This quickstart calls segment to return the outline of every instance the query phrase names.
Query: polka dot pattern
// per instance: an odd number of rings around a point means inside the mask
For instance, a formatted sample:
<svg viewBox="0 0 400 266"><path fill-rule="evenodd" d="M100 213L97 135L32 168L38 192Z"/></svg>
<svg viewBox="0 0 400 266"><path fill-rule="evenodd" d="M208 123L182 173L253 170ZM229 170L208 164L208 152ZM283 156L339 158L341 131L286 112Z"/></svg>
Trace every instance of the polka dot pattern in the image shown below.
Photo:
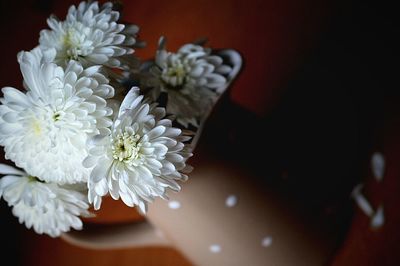
<svg viewBox="0 0 400 266"><path fill-rule="evenodd" d="M237 204L238 200L238 197L235 195L230 195L226 198L225 203L225 205L228 207L233 207Z"/></svg>
<svg viewBox="0 0 400 266"><path fill-rule="evenodd" d="M267 236L263 238L261 242L261 245L264 247L268 247L272 245L273 240L271 236Z"/></svg>
<svg viewBox="0 0 400 266"><path fill-rule="evenodd" d="M220 253L222 249L220 245L216 244L214 244L209 247L210 252L215 253Z"/></svg>
<svg viewBox="0 0 400 266"><path fill-rule="evenodd" d="M169 208L172 209L177 209L181 208L181 203L178 201L172 200L174 201L169 201L168 204Z"/></svg>

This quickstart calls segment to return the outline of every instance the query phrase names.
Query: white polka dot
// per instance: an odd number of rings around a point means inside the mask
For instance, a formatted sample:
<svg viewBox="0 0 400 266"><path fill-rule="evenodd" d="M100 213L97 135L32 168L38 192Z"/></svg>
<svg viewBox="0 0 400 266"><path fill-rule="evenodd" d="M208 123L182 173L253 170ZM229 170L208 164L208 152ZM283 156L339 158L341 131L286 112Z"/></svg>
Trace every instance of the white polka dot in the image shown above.
<svg viewBox="0 0 400 266"><path fill-rule="evenodd" d="M264 247L268 247L272 245L272 242L273 240L271 236L266 236L268 237L264 237L262 240L261 245Z"/></svg>
<svg viewBox="0 0 400 266"><path fill-rule="evenodd" d="M176 201L172 201L168 202L168 204L169 208L174 209L179 209L181 206L180 202Z"/></svg>
<svg viewBox="0 0 400 266"><path fill-rule="evenodd" d="M227 207L232 207L236 205L238 200L237 196L233 195L229 195L226 199L225 203Z"/></svg>
<svg viewBox="0 0 400 266"><path fill-rule="evenodd" d="M215 253L220 253L221 251L221 246L217 244L214 244L209 247L210 252Z"/></svg>

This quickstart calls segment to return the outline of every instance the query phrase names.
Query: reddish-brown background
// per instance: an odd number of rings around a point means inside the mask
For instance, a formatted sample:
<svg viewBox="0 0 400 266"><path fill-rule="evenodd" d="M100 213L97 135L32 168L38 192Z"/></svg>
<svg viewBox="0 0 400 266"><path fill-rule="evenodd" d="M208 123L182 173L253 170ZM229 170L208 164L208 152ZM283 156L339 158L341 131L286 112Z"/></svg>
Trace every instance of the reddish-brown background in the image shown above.
<svg viewBox="0 0 400 266"><path fill-rule="evenodd" d="M136 51L141 58L150 58L154 53L159 35L165 35L168 39L168 48L174 50L184 43L194 40L200 37L206 37L210 40L208 44L214 48L234 48L241 52L245 61L244 69L232 90L232 100L250 111L264 117L269 115L280 104L280 100L291 78L301 68L305 58L316 51L326 37L340 10L347 12L346 4L333 1L299 1L293 0L271 1L252 0L192 1L177 0L179 1L124 1L123 20L140 25L141 29L140 37L148 43L146 49ZM2 232L10 232L15 235L6 238L4 251L6 255L19 255L23 265L190 265L178 252L171 249L157 248L130 249L115 251L90 251L71 246L60 240L37 235L24 229L17 222L3 202L1 208ZM389 202L387 212L388 224L378 232L369 230L366 217L357 211L347 239L343 244L333 265L395 265L399 260L399 256L396 252L400 247L396 226L400 220L395 203L400 203L398 175L395 170L391 170L384 184L377 190L373 184L369 192L375 203L383 199ZM40 29L46 28L46 19L52 12L63 18L69 5L79 1L19 0L1 2L0 33L2 37L1 48L2 55L0 77L0 86L13 86L21 88L21 77L16 59L17 52L21 50L31 50L37 43ZM138 220L142 219L137 213L119 203L106 202L96 221L109 223ZM384 149L390 155L389 166L395 168L397 155L396 136L391 133L378 134L392 137L369 146L388 147ZM377 51L372 50L365 56L373 60ZM391 125L399 122L395 115L390 121ZM354 108L362 110L363 102ZM387 132L393 132L393 126L388 126ZM383 17L373 18L383 25L387 25L379 21ZM371 31L376 33L380 30L372 27ZM345 21L359 25L350 19ZM355 99L363 95L352 95ZM388 194L381 191L388 188ZM378 103L375 108L383 107ZM351 49L363 49L362 46ZM375 23L367 24L368 28ZM342 45L348 45L343 40ZM371 90L364 93L371 94ZM361 119L368 119L367 115ZM393 113L398 111L395 107Z"/></svg>

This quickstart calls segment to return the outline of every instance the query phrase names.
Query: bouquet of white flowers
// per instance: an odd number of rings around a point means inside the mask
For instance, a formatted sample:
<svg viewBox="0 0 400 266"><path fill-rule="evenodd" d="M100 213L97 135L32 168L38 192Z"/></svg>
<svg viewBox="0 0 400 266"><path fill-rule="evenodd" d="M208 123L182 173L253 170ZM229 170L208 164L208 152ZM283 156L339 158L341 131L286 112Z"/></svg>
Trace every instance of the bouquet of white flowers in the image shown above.
<svg viewBox="0 0 400 266"><path fill-rule="evenodd" d="M122 24L119 20L120 13L108 2L100 6L97 2L82 2L77 7L71 6L64 21L52 16L47 20L49 28L40 32L39 45L29 52L22 51L17 55L23 77L24 90L7 87L3 88L0 109L0 145L4 147L6 159L12 160L19 169L0 163L0 195L12 208L12 212L20 221L40 234L44 233L56 237L72 228L78 230L82 228L81 216L92 216L88 209L92 204L95 210L100 209L103 196L109 195L116 200L120 199L128 206L138 206L142 213L146 212L148 202L152 202L157 196L167 200L167 188L178 192L181 186L176 182L186 180L191 169L187 162L192 153L201 125L222 93L227 88L233 69L224 59L224 50L217 52L204 47L201 43L185 44L175 53L166 51L165 38L160 38L159 47L153 60L141 61L134 55L134 48L144 48L144 43L138 40L139 26Z"/></svg>

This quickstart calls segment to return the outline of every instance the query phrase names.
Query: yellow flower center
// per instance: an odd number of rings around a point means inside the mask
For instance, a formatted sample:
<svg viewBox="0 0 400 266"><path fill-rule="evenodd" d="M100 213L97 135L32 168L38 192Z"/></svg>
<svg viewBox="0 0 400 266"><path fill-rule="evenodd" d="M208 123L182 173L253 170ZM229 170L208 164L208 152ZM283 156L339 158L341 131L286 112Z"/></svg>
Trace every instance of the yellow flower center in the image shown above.
<svg viewBox="0 0 400 266"><path fill-rule="evenodd" d="M113 152L113 158L122 162L129 162L136 159L140 156L140 153L141 143L137 142L140 140L140 136L137 134L131 135L125 132L125 133L121 134L121 133L117 135L116 139L114 140L114 144L112 148Z"/></svg>
<svg viewBox="0 0 400 266"><path fill-rule="evenodd" d="M42 131L41 124L40 126L39 120L38 122L35 118L32 122L31 127L32 125L32 129L35 135L37 136L41 135Z"/></svg>
<svg viewBox="0 0 400 266"><path fill-rule="evenodd" d="M187 73L184 67L184 66L180 60L179 60L175 62L174 61L173 65L164 70L164 72L162 75L162 79L168 84L173 86L174 87L178 87L183 85L184 84Z"/></svg>

